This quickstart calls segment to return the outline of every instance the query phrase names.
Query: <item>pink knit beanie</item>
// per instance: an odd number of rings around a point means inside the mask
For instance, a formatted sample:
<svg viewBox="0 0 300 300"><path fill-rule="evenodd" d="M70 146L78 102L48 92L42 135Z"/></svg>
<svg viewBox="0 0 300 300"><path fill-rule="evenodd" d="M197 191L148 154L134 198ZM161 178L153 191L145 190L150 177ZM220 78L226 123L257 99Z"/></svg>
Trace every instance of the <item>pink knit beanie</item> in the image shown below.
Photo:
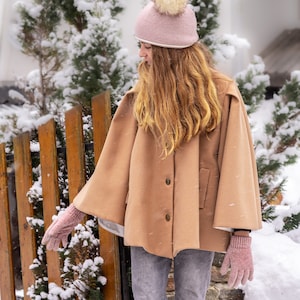
<svg viewBox="0 0 300 300"><path fill-rule="evenodd" d="M137 39L143 42L162 47L173 48L185 48L190 46L197 42L199 38L197 32L197 22L195 14L190 5L187 5L187 0L153 0L145 6L138 16L135 28L135 35Z"/></svg>

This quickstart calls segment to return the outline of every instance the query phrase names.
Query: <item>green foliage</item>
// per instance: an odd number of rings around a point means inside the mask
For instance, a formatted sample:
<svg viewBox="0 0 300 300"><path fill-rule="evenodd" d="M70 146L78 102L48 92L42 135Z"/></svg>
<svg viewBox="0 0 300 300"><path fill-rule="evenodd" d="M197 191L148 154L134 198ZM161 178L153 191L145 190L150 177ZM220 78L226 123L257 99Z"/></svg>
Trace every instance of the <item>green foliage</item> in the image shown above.
<svg viewBox="0 0 300 300"><path fill-rule="evenodd" d="M115 17L121 13L124 9L126 4L125 4L123 0L103 0L103 1L110 9L112 17Z"/></svg>
<svg viewBox="0 0 300 300"><path fill-rule="evenodd" d="M257 160L257 165L259 178L259 182L263 212L263 215L268 216L264 210L271 204L276 203L276 199L281 196L287 179L282 177L281 174L284 167L288 165L296 162L299 156L298 146L299 140L299 121L294 120L294 122L291 120L297 111L297 108L295 111L295 105L284 100L284 97L277 96L275 100L273 100L274 104L271 120L265 124L265 136L260 140L256 140L255 142L258 155Z"/></svg>
<svg viewBox="0 0 300 300"><path fill-rule="evenodd" d="M78 32L82 32L83 29L86 28L87 24L87 19L86 21L85 13L81 11L78 11L77 7L74 4L74 0L60 0L58 4L63 14L65 20L76 28Z"/></svg>
<svg viewBox="0 0 300 300"><path fill-rule="evenodd" d="M33 5L40 9L37 15L37 10L33 11L31 5L19 5L19 13L22 21L21 24L21 30L18 35L19 40L22 46L22 50L26 55L32 56L38 60L41 55L45 55L50 56L53 54L49 48L43 48L42 42L48 40L50 36L56 29L60 22L60 15L57 10L57 6L60 0L46 1L48 0L34 0Z"/></svg>
<svg viewBox="0 0 300 300"><path fill-rule="evenodd" d="M284 218L284 225L282 231L285 232L286 232L299 228L300 224L300 212L296 214L293 214L290 216Z"/></svg>
<svg viewBox="0 0 300 300"><path fill-rule="evenodd" d="M72 80L70 84L71 89L79 91L75 94L73 92L73 97L75 101L80 103L88 110L92 97L107 89L111 90L113 103L120 98L121 93L119 88L124 85L132 79L132 76L128 77L124 63L116 60L116 55L122 55L119 45L114 41L108 41L101 33L108 30L106 23L99 22L97 26L93 25L93 27L88 29L91 36L83 35L81 41L74 43L73 47L77 50L72 58L72 64L74 67L74 71L71 78ZM97 43L90 43L86 40L91 38L97 40Z"/></svg>
<svg viewBox="0 0 300 300"><path fill-rule="evenodd" d="M283 151L288 148L294 146L299 148L300 132L299 119L300 121L300 82L298 78L292 74L291 80L287 81L279 93L282 99L281 103L276 105L276 111L274 115L274 121L273 128L277 128L281 127L285 130L279 132L282 142L280 146L280 150ZM288 158L285 164L290 164L294 163L297 159L297 155L296 153L292 155L287 155Z"/></svg>
<svg viewBox="0 0 300 300"><path fill-rule="evenodd" d="M33 58L37 61L39 72L29 80L18 84L22 88L29 102L37 106L42 114L46 114L50 111L49 104L53 101L57 94L57 90L52 80L55 73L61 69L65 56L65 48L63 45L63 41L56 33L61 20L60 13L57 9L59 1L33 0L32 1L18 6L19 10L20 23L19 30L17 37L22 48L23 53ZM32 9L33 6L37 9Z"/></svg>
<svg viewBox="0 0 300 300"><path fill-rule="evenodd" d="M300 83L295 78L285 84L279 94L280 96L275 103L274 108L272 122L268 123L265 128L266 134L270 137L268 145L268 148L272 148L275 154L285 154L285 159L280 161L283 166L295 163L299 154L297 151L287 151L290 149L295 148L295 149L299 148L300 128L299 124L300 114Z"/></svg>
<svg viewBox="0 0 300 300"><path fill-rule="evenodd" d="M194 0L190 2L192 3L194 9L197 21L197 30L200 41L211 51L215 63L223 62L234 57L236 53L238 48L248 47L249 45L248 41L233 34L220 34L216 31L219 27L218 19L219 13L220 0Z"/></svg>
<svg viewBox="0 0 300 300"><path fill-rule="evenodd" d="M19 132L17 124L18 116L15 114L17 113L12 113L5 115L5 122L1 122L0 127L0 140L3 142L9 142L11 141L7 140L6 136L9 132L9 136L13 137L17 135Z"/></svg>
<svg viewBox="0 0 300 300"><path fill-rule="evenodd" d="M262 220L266 221L270 221L268 222L275 220L277 216L276 217L275 211L275 207L273 206L267 206L264 210L263 208L262 215Z"/></svg>
<svg viewBox="0 0 300 300"><path fill-rule="evenodd" d="M296 75L292 74L290 80L286 82L280 92L280 95L282 95L284 100L284 103L295 103L295 108L300 109L300 85L299 80Z"/></svg>
<svg viewBox="0 0 300 300"><path fill-rule="evenodd" d="M297 160L299 156L300 112L299 108L300 96L299 80L296 76L292 76L292 79L285 84L278 95L274 95L274 99L268 100L270 112L270 120L264 118L264 134L258 137L254 140L257 157L257 164L262 210L262 216L264 221L271 221L276 218L275 211L271 206L281 202L287 178L282 177L283 170L287 165L294 164ZM269 84L269 77L264 72L264 65L262 59L256 56L253 61L246 70L236 75L236 80L245 103L251 121L252 114L256 112L264 101L266 88ZM295 217L290 220L296 221ZM291 228L288 224L286 228ZM284 221L289 222L288 218Z"/></svg>
<svg viewBox="0 0 300 300"><path fill-rule="evenodd" d="M131 86L134 72L127 62L127 53L122 47L120 41L120 33L116 17L123 9L122 1L103 1L97 0L89 2L87 8L80 7L72 0L53 1L39 0L32 0L26 4L19 5L20 29L17 35L23 53L34 58L38 64L38 72L28 80L18 83L29 102L37 106L43 114L56 113L53 102L59 111L65 102L83 104L86 114L90 113L90 102L92 97L106 90L111 90L113 109L115 104ZM65 26L66 22L71 26Z"/></svg>
<svg viewBox="0 0 300 300"><path fill-rule="evenodd" d="M247 113L250 114L254 112L258 107L261 102L265 99L266 88L270 83L269 76L263 73L265 70L263 62L261 58L257 56L255 56L252 62L245 71L239 72L235 77L240 91L247 108Z"/></svg>
<svg viewBox="0 0 300 300"><path fill-rule="evenodd" d="M47 269L46 254L44 248L41 244L41 241L44 234L43 209L43 198L41 194L42 185L41 184L41 177L39 168L34 168L34 177L38 178L30 189L27 195L30 202L32 203L34 216L27 219L29 224L35 233L37 248L37 256L30 267L34 275L35 279L35 284L27 289L31 299L39 299L39 295L43 294L48 292L48 285L44 278L47 278Z"/></svg>
<svg viewBox="0 0 300 300"><path fill-rule="evenodd" d="M75 36L70 42L72 51L69 57L70 63L72 65L69 84L65 89L65 94L84 107L85 114L90 114L90 105L92 97L106 90L111 90L112 107L114 111L115 104L131 86L134 75L133 69L126 61L127 52L121 46L119 35L119 30L117 26L117 21L104 4L99 5L96 10L92 12L86 12L85 15L87 22L87 28ZM70 90L71 95L67 94Z"/></svg>
<svg viewBox="0 0 300 300"><path fill-rule="evenodd" d="M194 7L195 12L197 20L197 30L200 40L206 45L213 51L213 46L214 42L212 38L213 34L214 34L215 30L219 28L219 25L217 20L219 15L219 8L220 0L194 0L190 2Z"/></svg>
<svg viewBox="0 0 300 300"><path fill-rule="evenodd" d="M90 219L83 225L79 224L76 228L74 235L66 249L61 251L61 258L64 263L63 266L64 273L62 277L64 284L66 290L70 288L74 290L79 299L103 299L102 288L106 281L104 277L102 277L102 271L101 267L103 263L103 259L99 255L99 240L95 238L95 228L97 228L97 220Z"/></svg>
<svg viewBox="0 0 300 300"><path fill-rule="evenodd" d="M61 272L63 281L60 287L46 280L47 276L47 268L45 247L41 245L41 241L44 234L43 209L43 202L42 189L39 160L34 160L34 172L35 181L28 194L28 199L33 205L34 216L27 219L29 223L35 232L37 245L37 256L32 263L31 268L35 278L35 283L28 290L31 299L40 299L41 295L48 295L50 298L55 295L56 299L73 299L77 296L80 299L103 299L102 288L105 283L105 279L102 275L102 265L103 261L99 254L99 241L97 220L92 219L88 219L84 225L78 225L74 235L73 235L67 248L59 250L62 261ZM60 211L67 207L69 203L68 184L68 176L66 166L66 160L64 148L58 147L58 179L60 195ZM64 294L71 294L70 298L59 296ZM89 170L86 174L92 174ZM93 298L97 295L98 298Z"/></svg>

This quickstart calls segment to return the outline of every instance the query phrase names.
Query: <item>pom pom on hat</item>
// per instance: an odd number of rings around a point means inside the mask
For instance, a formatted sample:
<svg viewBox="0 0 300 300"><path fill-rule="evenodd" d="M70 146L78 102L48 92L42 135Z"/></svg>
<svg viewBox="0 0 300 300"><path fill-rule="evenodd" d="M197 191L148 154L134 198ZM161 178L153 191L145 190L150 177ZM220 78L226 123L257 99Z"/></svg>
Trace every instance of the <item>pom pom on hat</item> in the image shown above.
<svg viewBox="0 0 300 300"><path fill-rule="evenodd" d="M138 16L135 28L135 35L137 39L143 42L162 47L171 48L185 48L190 46L197 42L199 38L197 31L197 22L195 14L190 5L187 4L187 0L152 0L143 9Z"/></svg>
<svg viewBox="0 0 300 300"><path fill-rule="evenodd" d="M178 15L184 12L184 10L187 4L187 0L153 0L154 4L155 2L155 7L160 13L168 15Z"/></svg>

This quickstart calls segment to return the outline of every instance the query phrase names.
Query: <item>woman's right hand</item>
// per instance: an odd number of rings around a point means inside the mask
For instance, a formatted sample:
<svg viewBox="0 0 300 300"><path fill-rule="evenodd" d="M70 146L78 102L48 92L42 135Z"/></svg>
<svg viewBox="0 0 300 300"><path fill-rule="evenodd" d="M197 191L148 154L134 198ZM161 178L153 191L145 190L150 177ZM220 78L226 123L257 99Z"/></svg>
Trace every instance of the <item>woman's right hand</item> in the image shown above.
<svg viewBox="0 0 300 300"><path fill-rule="evenodd" d="M85 214L79 210L72 204L68 208L57 217L47 229L42 240L42 244L46 246L47 250L52 250L57 251L61 242L64 248L68 244L68 235L71 233L75 226L81 222Z"/></svg>

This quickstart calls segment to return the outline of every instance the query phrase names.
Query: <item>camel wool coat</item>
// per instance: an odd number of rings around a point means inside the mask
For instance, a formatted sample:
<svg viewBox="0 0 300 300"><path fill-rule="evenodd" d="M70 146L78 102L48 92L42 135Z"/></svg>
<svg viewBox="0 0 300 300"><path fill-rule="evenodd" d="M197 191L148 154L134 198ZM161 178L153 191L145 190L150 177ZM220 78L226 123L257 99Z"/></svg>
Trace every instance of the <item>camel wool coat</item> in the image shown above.
<svg viewBox="0 0 300 300"><path fill-rule="evenodd" d="M142 247L151 254L171 258L184 249L198 249L221 252L225 252L228 246L232 229L239 228L255 230L261 228L261 214L256 163L248 119L241 96L234 81L214 70L214 78L222 108L222 121L212 133L198 135L166 158L161 157L161 150L151 134L138 127L133 114L134 93L130 91L123 98L112 121L104 146L93 175L75 198L73 202L76 208L86 213L117 224L124 225L124 241L125 245Z"/></svg>

